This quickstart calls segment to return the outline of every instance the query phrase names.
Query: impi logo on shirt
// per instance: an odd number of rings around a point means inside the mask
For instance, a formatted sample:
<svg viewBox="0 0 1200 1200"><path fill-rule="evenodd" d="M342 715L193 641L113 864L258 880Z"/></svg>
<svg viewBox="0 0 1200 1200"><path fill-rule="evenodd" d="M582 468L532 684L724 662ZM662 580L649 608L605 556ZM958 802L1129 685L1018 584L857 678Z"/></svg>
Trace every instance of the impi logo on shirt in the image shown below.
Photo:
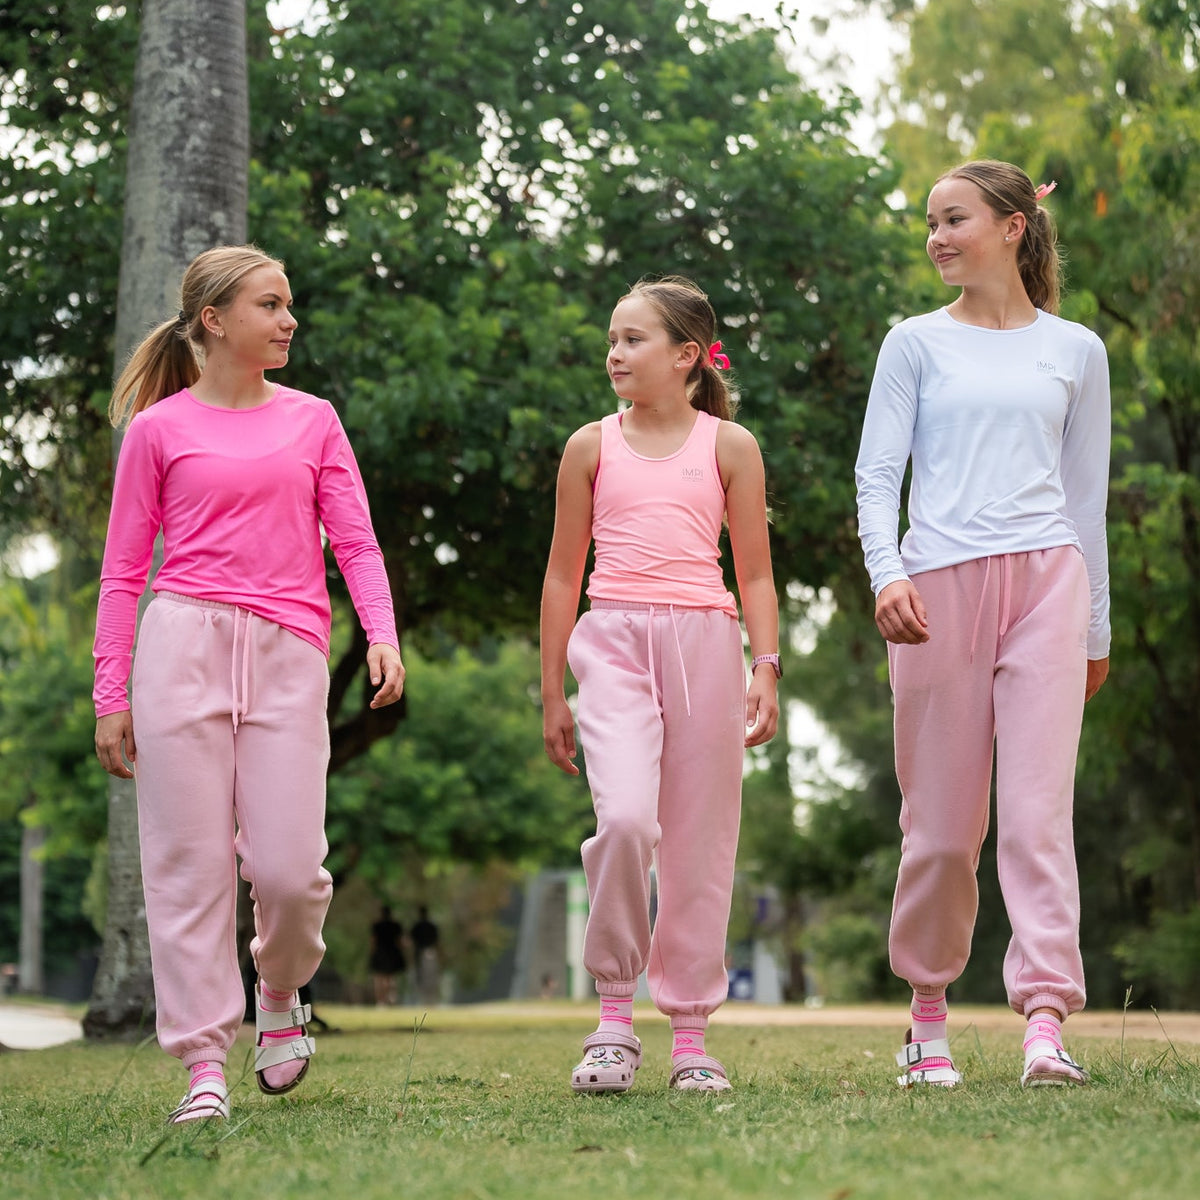
<svg viewBox="0 0 1200 1200"><path fill-rule="evenodd" d="M1052 362L1041 360L1037 360L1037 372L1045 374L1054 374L1056 369Z"/></svg>
<svg viewBox="0 0 1200 1200"><path fill-rule="evenodd" d="M686 482L702 482L705 477L705 467L696 467L692 468L686 467L682 467L680 472L682 480Z"/></svg>

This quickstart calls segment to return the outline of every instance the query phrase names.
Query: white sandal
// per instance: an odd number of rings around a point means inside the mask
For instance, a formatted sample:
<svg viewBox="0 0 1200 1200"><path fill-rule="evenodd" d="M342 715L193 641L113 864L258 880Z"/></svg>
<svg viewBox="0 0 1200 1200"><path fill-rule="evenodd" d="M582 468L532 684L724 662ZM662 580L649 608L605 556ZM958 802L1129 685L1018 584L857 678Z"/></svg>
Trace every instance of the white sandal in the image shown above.
<svg viewBox="0 0 1200 1200"><path fill-rule="evenodd" d="M307 1060L315 1053L315 1040L307 1034L306 1023L311 1020L311 1004L297 1004L287 1010L275 1012L263 1008L257 984L255 990L256 1027L255 1069L259 1090L268 1095L282 1095L294 1089L306 1076L309 1064ZM265 1081L263 1070L296 1060L304 1060L301 1070L293 1080L281 1087L273 1087ZM301 1036L285 1039L263 1038L264 1033L281 1031L297 1027L301 1029Z"/></svg>
<svg viewBox="0 0 1200 1200"><path fill-rule="evenodd" d="M167 1121L173 1124L178 1124L194 1120L215 1118L228 1119L230 1113L227 1088L224 1084L212 1081L202 1081L187 1092L178 1106L168 1114Z"/></svg>
<svg viewBox="0 0 1200 1200"><path fill-rule="evenodd" d="M927 1084L951 1088L962 1082L962 1074L953 1068L949 1041L943 1038L920 1042L911 1041L911 1029L906 1036L906 1045L896 1056L897 1065L905 1067L905 1073L897 1077L898 1086L907 1089L919 1084ZM944 1059L952 1065L922 1068L920 1064L926 1059Z"/></svg>
<svg viewBox="0 0 1200 1200"><path fill-rule="evenodd" d="M584 1038L584 1058L573 1070L571 1084L574 1091L588 1093L623 1092L632 1087L636 1070L640 1067L642 1056L641 1040L631 1034L598 1031Z"/></svg>
<svg viewBox="0 0 1200 1200"><path fill-rule="evenodd" d="M1058 1047L1053 1054L1038 1054L1030 1059L1021 1077L1021 1087L1046 1086L1082 1086L1087 1084L1090 1078L1088 1072L1072 1059L1064 1049ZM1066 1070L1040 1065L1055 1062L1061 1064Z"/></svg>

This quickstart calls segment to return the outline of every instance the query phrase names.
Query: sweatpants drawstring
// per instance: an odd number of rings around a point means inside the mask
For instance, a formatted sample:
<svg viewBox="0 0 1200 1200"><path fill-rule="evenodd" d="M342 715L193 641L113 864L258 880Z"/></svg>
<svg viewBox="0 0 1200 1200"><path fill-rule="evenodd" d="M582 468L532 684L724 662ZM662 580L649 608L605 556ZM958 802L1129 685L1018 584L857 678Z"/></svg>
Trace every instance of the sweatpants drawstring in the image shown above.
<svg viewBox="0 0 1200 1200"><path fill-rule="evenodd" d="M233 729L236 734L240 718L244 716L248 708L248 691L250 648L251 644L250 631L251 613L234 606L233 636L231 654L231 706ZM237 650L239 621L244 614L245 620L242 630L241 687L239 692L237 672Z"/></svg>
<svg viewBox="0 0 1200 1200"><path fill-rule="evenodd" d="M1008 630L1011 618L1012 592L1012 577L1010 555L999 556L1000 586L1000 610L998 614L998 638L1003 638ZM980 592L970 643L969 662L973 663L974 655L989 582L993 558L990 556L985 559L985 572Z"/></svg>
<svg viewBox="0 0 1200 1200"><path fill-rule="evenodd" d="M675 606L669 604L667 608L671 618L678 659L681 673L687 715L691 717L690 700L686 670L678 629ZM651 694L657 697L657 681L655 668L652 636L653 628L653 619L657 611L653 603L647 605L648 615L646 626L647 632L647 657L649 670Z"/></svg>
<svg viewBox="0 0 1200 1200"><path fill-rule="evenodd" d="M972 632L969 651L969 662L973 663L974 656L990 575L992 560L990 556L985 559L985 573L979 596Z"/></svg>
<svg viewBox="0 0 1200 1200"><path fill-rule="evenodd" d="M677 652L681 673L687 715L691 717L690 700L685 662L679 636L675 607L671 605L669 607Z"/></svg>
<svg viewBox="0 0 1200 1200"><path fill-rule="evenodd" d="M1001 605L999 617L999 637L1003 638L1007 632L1011 618L1012 582L1011 560L1009 556L1005 556L1001 561Z"/></svg>
<svg viewBox="0 0 1200 1200"><path fill-rule="evenodd" d="M653 620L655 613L654 604L649 604L646 625L646 647L651 697L657 705L657 682L654 659L653 642Z"/></svg>

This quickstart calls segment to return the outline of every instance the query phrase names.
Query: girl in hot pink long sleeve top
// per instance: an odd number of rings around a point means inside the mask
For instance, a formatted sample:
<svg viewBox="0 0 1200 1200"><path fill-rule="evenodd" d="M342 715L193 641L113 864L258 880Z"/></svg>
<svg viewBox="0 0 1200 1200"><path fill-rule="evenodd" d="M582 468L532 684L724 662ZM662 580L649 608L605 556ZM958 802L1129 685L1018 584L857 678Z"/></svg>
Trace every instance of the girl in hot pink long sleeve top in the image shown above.
<svg viewBox="0 0 1200 1200"><path fill-rule="evenodd" d="M301 1083L316 1045L305 1029L311 1010L297 998L323 958L322 926L332 893L324 828L331 606L326 588L323 536L328 538L368 637L367 663L375 709L400 699L404 677L387 578L357 464L336 414L325 400L267 382L265 371L285 366L297 322L283 265L249 245L207 250L188 266L181 285L182 309L144 338L117 382L109 415L126 430L119 458L98 606L95 646L96 751L103 768L118 778L136 777L141 863L160 1046L190 1070L187 1093L168 1119L176 1123L230 1116L224 1064L244 1019L246 1004L236 942L237 873L251 885L255 933L249 948L257 972L255 1073L261 1092L278 1096ZM161 529L165 558L153 582L155 595L138 624L138 606Z"/></svg>
<svg viewBox="0 0 1200 1200"><path fill-rule="evenodd" d="M289 629L328 656L331 615L321 537L324 528L370 642L398 646L390 592L358 467L335 411L327 401L281 386L267 403L245 410L201 404L187 388L137 414L124 437L115 481L110 529L104 559L95 644L97 717L125 709L138 600L143 592L158 529L164 533L164 559L152 588L233 604Z"/></svg>

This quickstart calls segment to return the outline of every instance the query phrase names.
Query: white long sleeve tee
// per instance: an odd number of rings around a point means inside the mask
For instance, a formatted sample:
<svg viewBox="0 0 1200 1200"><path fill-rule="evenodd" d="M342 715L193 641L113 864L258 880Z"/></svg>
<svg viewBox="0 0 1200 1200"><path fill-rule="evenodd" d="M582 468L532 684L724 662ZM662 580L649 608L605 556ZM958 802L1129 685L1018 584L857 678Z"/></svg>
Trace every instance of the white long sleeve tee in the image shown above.
<svg viewBox="0 0 1200 1200"><path fill-rule="evenodd" d="M1106 515L1111 429L1108 365L1103 342L1087 328L1040 311L1030 326L998 330L962 324L942 309L903 321L887 333L877 359L856 467L860 537L874 593L912 575L984 557L1074 545L1084 554L1092 597L1087 657L1106 658L1110 642ZM911 457L912 471L907 510L909 529L898 543L899 508L904 474Z"/></svg>

